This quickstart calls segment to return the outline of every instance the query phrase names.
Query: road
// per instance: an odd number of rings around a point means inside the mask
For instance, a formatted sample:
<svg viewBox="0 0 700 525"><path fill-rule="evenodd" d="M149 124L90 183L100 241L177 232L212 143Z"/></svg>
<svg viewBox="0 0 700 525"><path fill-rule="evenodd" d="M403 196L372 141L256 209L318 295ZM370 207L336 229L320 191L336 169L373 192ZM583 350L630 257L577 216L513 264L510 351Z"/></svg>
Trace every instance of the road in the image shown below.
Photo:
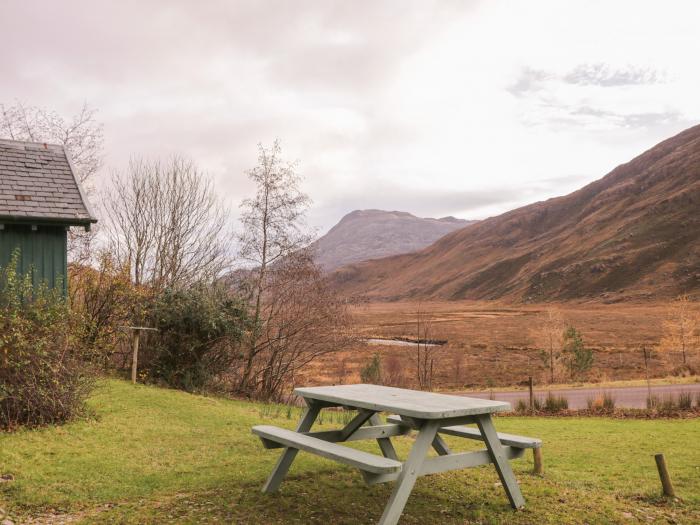
<svg viewBox="0 0 700 525"><path fill-rule="evenodd" d="M612 395L618 408L645 408L649 389L645 386L636 386L634 387L616 387L602 388L596 387L568 389L552 389L553 394L567 397L570 409L576 409L587 408L587 400L601 395L606 392ZM682 392L691 392L696 400L700 394L700 384L665 385L651 386L651 393L662 398L672 395L676 396ZM492 392L481 392L462 393L458 395L488 399L492 395L497 400L508 401L514 406L519 399L528 400L528 391ZM535 388L535 395L544 399L549 391Z"/></svg>

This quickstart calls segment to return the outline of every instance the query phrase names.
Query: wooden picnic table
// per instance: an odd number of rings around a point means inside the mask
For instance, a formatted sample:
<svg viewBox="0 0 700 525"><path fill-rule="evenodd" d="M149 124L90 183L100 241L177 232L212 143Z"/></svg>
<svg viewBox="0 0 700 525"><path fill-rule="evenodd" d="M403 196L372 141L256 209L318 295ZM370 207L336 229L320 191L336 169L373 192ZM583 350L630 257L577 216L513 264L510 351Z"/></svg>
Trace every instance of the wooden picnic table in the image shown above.
<svg viewBox="0 0 700 525"><path fill-rule="evenodd" d="M299 450L310 452L360 469L367 484L397 481L380 521L380 525L388 525L397 523L417 478L421 476L493 463L512 507L519 508L524 506L524 500L508 460L521 457L526 448L539 448L542 442L538 439L497 433L491 417L492 413L510 410L510 404L505 402L418 391L376 385L357 384L321 387L298 388L294 391L305 400L306 408L295 431L266 425L252 427L253 433L259 436L265 448L285 448L263 488L263 492L270 493L278 489ZM321 409L328 407L341 407L357 411L357 415L342 429L311 432L311 428ZM480 451L453 453L442 438L441 433L485 442L486 448ZM407 434L417 429L416 439L406 461L399 460L390 438ZM343 446L337 443L376 438L383 456ZM379 417L380 412L392 413L384 424ZM426 456L431 446L438 453L436 457ZM476 424L476 428L465 427L464 424Z"/></svg>

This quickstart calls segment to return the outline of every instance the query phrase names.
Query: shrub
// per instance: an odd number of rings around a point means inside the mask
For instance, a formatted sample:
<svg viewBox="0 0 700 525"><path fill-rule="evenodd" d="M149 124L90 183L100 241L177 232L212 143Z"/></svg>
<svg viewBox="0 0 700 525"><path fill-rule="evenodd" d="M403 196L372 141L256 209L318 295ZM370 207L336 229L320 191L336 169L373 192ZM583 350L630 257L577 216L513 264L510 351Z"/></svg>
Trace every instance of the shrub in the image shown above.
<svg viewBox="0 0 700 525"><path fill-rule="evenodd" d="M84 407L84 401L93 387L93 375L88 354L78 334L80 325L61 293L62 286L50 290L45 283L33 287L30 272L23 276L17 272L18 250L5 268L0 269L0 428L11 428L21 425L33 426L67 421L80 414Z"/></svg>
<svg viewBox="0 0 700 525"><path fill-rule="evenodd" d="M178 290L166 290L155 300L152 312L153 324L158 330L151 338L151 354L146 361L144 368L153 378L162 380L173 387L191 391L203 388L215 377L230 370L240 353L239 344L242 340L247 326L247 317L242 303L222 286L201 284Z"/></svg>
<svg viewBox="0 0 700 525"><path fill-rule="evenodd" d="M673 395L669 394L668 396L664 396L661 400L660 405L659 403L659 408L664 411L671 411L677 408L677 403Z"/></svg>
<svg viewBox="0 0 700 525"><path fill-rule="evenodd" d="M566 397L562 396L556 396L550 391L545 399L544 405L543 409L548 412L557 412L568 409L568 401Z"/></svg>
<svg viewBox="0 0 700 525"><path fill-rule="evenodd" d="M686 391L681 391L678 396L678 408L683 410L687 410L692 408L693 397L691 393Z"/></svg>
<svg viewBox="0 0 700 525"><path fill-rule="evenodd" d="M661 403L661 399L656 395L647 395L646 403L647 409L655 409L659 407Z"/></svg>
<svg viewBox="0 0 700 525"><path fill-rule="evenodd" d="M518 400L515 407L515 411L518 413L524 413L528 411L529 409L528 403L523 399L518 399Z"/></svg>
<svg viewBox="0 0 700 525"><path fill-rule="evenodd" d="M563 360L569 371L572 378L585 375L591 368L593 364L593 353L591 349L585 348L581 333L573 327L569 327L564 334L564 344L562 352Z"/></svg>
<svg viewBox="0 0 700 525"><path fill-rule="evenodd" d="M542 399L538 397L534 397L533 400L533 408L535 411L539 411L543 409L544 405Z"/></svg>
<svg viewBox="0 0 700 525"><path fill-rule="evenodd" d="M611 393L607 392L603 392L601 396L591 397L587 399L587 405L588 409L593 411L598 410L610 411L614 410L615 406L615 400Z"/></svg>
<svg viewBox="0 0 700 525"><path fill-rule="evenodd" d="M602 401L602 405L605 410L614 410L616 402L615 399L612 394L608 392L604 392L603 395Z"/></svg>
<svg viewBox="0 0 700 525"><path fill-rule="evenodd" d="M375 353L371 361L364 367L360 371L360 377L362 383L381 384L382 375L381 370L381 357L379 353Z"/></svg>
<svg viewBox="0 0 700 525"><path fill-rule="evenodd" d="M120 342L128 333L121 328L132 324L131 318L138 317L135 312L144 301L146 294L145 289L140 290L132 284L128 270L120 267L109 253L103 252L97 255L97 267L72 263L69 269L70 279L69 293L71 308L81 320L80 336L83 342L95 355L100 365L105 369L115 365L124 368L131 357L131 348L127 347L126 352L119 354ZM121 363L116 362L118 357Z"/></svg>

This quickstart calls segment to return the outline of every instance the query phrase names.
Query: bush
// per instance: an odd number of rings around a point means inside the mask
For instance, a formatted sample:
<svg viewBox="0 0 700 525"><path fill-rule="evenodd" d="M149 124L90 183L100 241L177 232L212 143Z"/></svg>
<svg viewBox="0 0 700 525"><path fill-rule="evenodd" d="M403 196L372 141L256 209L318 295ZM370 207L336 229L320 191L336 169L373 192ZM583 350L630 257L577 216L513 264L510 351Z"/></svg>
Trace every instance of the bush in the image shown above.
<svg viewBox="0 0 700 525"><path fill-rule="evenodd" d="M692 408L693 397L691 393L686 391L681 391L678 396L678 408L683 410L687 410Z"/></svg>
<svg viewBox="0 0 700 525"><path fill-rule="evenodd" d="M597 411L596 410L610 411L614 410L615 406L615 400L613 396L608 392L603 392L603 394L596 397L589 397L587 400L587 406L589 410Z"/></svg>
<svg viewBox="0 0 700 525"><path fill-rule="evenodd" d="M515 412L520 413L524 413L528 412L529 408L528 403L523 399L518 399L515 408Z"/></svg>
<svg viewBox="0 0 700 525"><path fill-rule="evenodd" d="M0 427L8 429L21 425L34 426L68 421L83 411L84 401L92 389L94 376L89 361L89 355L79 336L80 322L70 310L61 292L62 285L49 290L45 283L33 287L30 272L23 276L16 271L19 252L15 252L8 265L0 270Z"/></svg>
<svg viewBox="0 0 700 525"><path fill-rule="evenodd" d="M661 403L661 399L656 395L647 395L646 403L647 409L655 409L659 407Z"/></svg>
<svg viewBox="0 0 700 525"><path fill-rule="evenodd" d="M360 373L361 383L377 384L381 384L382 377L381 368L381 356L376 352L372 359L366 366L361 369Z"/></svg>
<svg viewBox="0 0 700 525"><path fill-rule="evenodd" d="M241 301L222 286L201 284L178 290L167 290L155 299L152 311L152 324L159 331L150 337L152 344L143 369L154 378L162 380L173 387L190 391L202 389L214 378L229 371L240 355L240 344L247 328L246 311Z"/></svg>
<svg viewBox="0 0 700 525"><path fill-rule="evenodd" d="M585 347L581 333L573 327L569 327L564 334L564 344L562 352L563 360L569 370L571 377L575 379L579 376L583 376L591 369L594 360L592 350Z"/></svg>
<svg viewBox="0 0 700 525"><path fill-rule="evenodd" d="M540 411L544 408L544 403L541 398L535 396L534 398L533 396L533 409L536 411Z"/></svg>
<svg viewBox="0 0 700 525"><path fill-rule="evenodd" d="M612 394L608 392L604 392L603 394L602 405L605 410L614 410L616 404L615 399L612 395Z"/></svg>
<svg viewBox="0 0 700 525"><path fill-rule="evenodd" d="M545 399L544 405L543 409L548 412L557 412L568 409L568 401L566 397L562 396L556 396L550 391Z"/></svg>

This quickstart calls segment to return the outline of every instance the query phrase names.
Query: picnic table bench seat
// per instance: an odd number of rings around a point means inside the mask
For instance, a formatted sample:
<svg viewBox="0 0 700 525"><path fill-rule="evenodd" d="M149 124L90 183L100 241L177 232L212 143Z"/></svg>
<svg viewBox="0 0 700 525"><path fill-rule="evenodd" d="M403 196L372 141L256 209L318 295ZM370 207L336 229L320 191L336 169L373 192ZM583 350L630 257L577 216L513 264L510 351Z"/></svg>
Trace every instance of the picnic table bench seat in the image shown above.
<svg viewBox="0 0 700 525"><path fill-rule="evenodd" d="M278 443L286 447L301 450L343 463L361 470L375 474L385 474L401 472L402 462L341 445L311 436L303 434L290 430L268 425L260 425L252 428L252 432L261 438L264 444L266 440L274 443Z"/></svg>
<svg viewBox="0 0 700 525"><path fill-rule="evenodd" d="M523 449L535 449L542 447L542 442L540 439L503 433L498 432L497 435L502 445ZM439 428L438 433L459 437L483 441L483 437L481 433L478 429L464 426L448 426ZM387 417L388 422L407 426L411 425L410 420L406 420L397 415L392 415Z"/></svg>

